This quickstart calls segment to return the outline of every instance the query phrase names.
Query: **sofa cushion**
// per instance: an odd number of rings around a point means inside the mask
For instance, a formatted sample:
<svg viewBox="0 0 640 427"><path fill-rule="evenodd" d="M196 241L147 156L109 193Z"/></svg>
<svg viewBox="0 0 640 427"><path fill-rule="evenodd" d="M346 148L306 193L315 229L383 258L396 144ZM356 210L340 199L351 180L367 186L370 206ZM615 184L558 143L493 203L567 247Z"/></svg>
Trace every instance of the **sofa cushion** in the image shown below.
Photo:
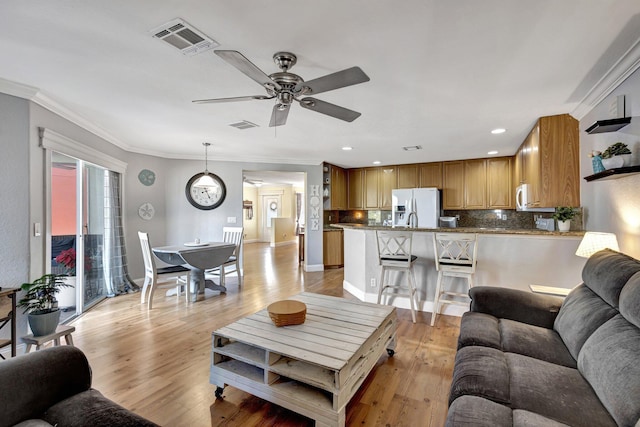
<svg viewBox="0 0 640 427"><path fill-rule="evenodd" d="M53 427L52 425L40 419L28 419L30 420L26 420L14 425L13 427Z"/></svg>
<svg viewBox="0 0 640 427"><path fill-rule="evenodd" d="M566 347L559 335L554 330L506 319L500 319L484 313L466 312L462 317L457 349L468 346L483 346L533 357L553 363L576 368L576 361Z"/></svg>
<svg viewBox="0 0 640 427"><path fill-rule="evenodd" d="M84 392L76 394L54 405L48 409L42 418L46 421L54 425L69 427L84 427L88 426L97 427L110 427L114 426L125 427L157 427L157 425L128 410L103 396L101 393L94 389L90 389Z"/></svg>
<svg viewBox="0 0 640 427"><path fill-rule="evenodd" d="M452 403L449 409L445 427L488 427L513 426L512 410L506 406L494 402L477 396L461 396Z"/></svg>
<svg viewBox="0 0 640 427"><path fill-rule="evenodd" d="M500 329L503 351L520 354L552 363L574 368L578 365L575 359L574 359L557 332L551 329L531 325L506 319L500 319Z"/></svg>
<svg viewBox="0 0 640 427"><path fill-rule="evenodd" d="M483 397L501 403L509 403L509 376L505 353L497 349L486 347L471 346L458 349L455 360L455 369L453 375L449 398L450 405L457 398L464 395L471 395Z"/></svg>
<svg viewBox="0 0 640 427"><path fill-rule="evenodd" d="M554 328L561 337L572 356L577 360L580 351L584 343L591 334L599 327L618 313L618 311L605 302L595 293L583 284L575 288L567 297L555 321Z"/></svg>
<svg viewBox="0 0 640 427"><path fill-rule="evenodd" d="M629 279L640 270L640 261L628 256L609 249L605 249L591 256L587 261L583 269L582 276L585 285L593 291L612 307L618 308L619 296L622 289Z"/></svg>
<svg viewBox="0 0 640 427"><path fill-rule="evenodd" d="M620 313L624 316L627 321L640 328L640 272L631 277L621 292L620 297Z"/></svg>
<svg viewBox="0 0 640 427"><path fill-rule="evenodd" d="M596 426L615 426L616 424L600 401L589 384L582 376L578 370L571 368L512 353L505 353L509 369L510 383L510 405L512 409L523 409L572 426L591 425Z"/></svg>
<svg viewBox="0 0 640 427"><path fill-rule="evenodd" d="M516 427L569 427L567 424L561 423L551 419L535 413L529 411L516 409L518 410L513 410L512 418L513 416L513 426Z"/></svg>
<svg viewBox="0 0 640 427"><path fill-rule="evenodd" d="M640 353L640 330L635 326L627 321L622 315L618 315L604 324L586 341L578 358L578 367L597 395L619 425L638 425L640 418L640 366L637 361Z"/></svg>

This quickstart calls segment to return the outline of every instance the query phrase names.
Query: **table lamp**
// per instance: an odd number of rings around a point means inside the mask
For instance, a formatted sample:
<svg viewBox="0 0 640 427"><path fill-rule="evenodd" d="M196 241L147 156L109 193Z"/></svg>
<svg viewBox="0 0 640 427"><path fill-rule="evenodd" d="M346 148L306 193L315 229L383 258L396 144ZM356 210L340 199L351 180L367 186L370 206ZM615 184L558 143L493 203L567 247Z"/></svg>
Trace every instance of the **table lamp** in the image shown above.
<svg viewBox="0 0 640 427"><path fill-rule="evenodd" d="M612 249L619 252L619 248L616 236L612 233L594 232L586 232L576 251L576 255L581 257L588 258L595 253L606 248Z"/></svg>

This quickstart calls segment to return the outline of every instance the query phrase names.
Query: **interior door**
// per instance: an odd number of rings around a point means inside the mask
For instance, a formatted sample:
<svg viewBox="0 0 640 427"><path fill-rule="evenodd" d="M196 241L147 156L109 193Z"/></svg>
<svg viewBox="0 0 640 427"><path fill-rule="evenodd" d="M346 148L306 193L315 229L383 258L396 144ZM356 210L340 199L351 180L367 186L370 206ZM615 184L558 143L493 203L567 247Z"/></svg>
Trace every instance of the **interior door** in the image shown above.
<svg viewBox="0 0 640 427"><path fill-rule="evenodd" d="M282 211L281 204L281 195L266 195L262 197L262 226L261 241L266 242L271 242L272 226L272 218L276 218L280 216Z"/></svg>

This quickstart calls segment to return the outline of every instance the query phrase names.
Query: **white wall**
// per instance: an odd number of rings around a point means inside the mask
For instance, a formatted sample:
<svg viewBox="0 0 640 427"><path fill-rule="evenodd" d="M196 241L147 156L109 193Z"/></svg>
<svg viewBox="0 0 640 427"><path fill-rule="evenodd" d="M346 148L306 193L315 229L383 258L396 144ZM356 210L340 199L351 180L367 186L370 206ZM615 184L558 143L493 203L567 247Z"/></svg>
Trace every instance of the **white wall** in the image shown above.
<svg viewBox="0 0 640 427"><path fill-rule="evenodd" d="M627 144L631 150L636 164L640 164L640 70L637 70L580 121L580 143L581 177L593 174L591 160L587 155L593 150L603 151L614 142L621 141ZM640 173L618 179L588 182L581 180L581 198L585 213L585 222L586 230L593 231L612 232L617 235L621 251L640 259ZM627 116L635 116L631 124L617 132L590 135L583 131L596 121L611 118L609 112L610 105L618 95L626 95L627 107Z"/></svg>

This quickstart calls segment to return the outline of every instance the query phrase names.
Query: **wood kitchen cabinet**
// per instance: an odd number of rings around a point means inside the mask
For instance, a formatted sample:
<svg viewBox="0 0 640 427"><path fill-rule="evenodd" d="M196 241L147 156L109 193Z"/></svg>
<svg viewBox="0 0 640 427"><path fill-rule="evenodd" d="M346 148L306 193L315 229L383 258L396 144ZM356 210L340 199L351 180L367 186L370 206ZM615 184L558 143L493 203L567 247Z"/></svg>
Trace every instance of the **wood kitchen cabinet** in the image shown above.
<svg viewBox="0 0 640 427"><path fill-rule="evenodd" d="M486 190L487 186L486 183L487 178L486 163L486 159L476 159L472 160L464 160L464 209L483 209L487 207L486 198Z"/></svg>
<svg viewBox="0 0 640 427"><path fill-rule="evenodd" d="M397 187L394 188L405 189L418 188L420 185L420 164L410 164L408 165L401 165L397 167Z"/></svg>
<svg viewBox="0 0 640 427"><path fill-rule="evenodd" d="M580 205L579 178L579 140L578 121L566 113L562 115L541 117L519 149L515 159L519 157L521 181L529 186L529 207L536 207L547 208L559 206L571 206L576 207Z"/></svg>
<svg viewBox="0 0 640 427"><path fill-rule="evenodd" d="M348 201L348 209L364 209L364 191L363 176L364 174L363 169L349 169L347 173Z"/></svg>
<svg viewBox="0 0 640 427"><path fill-rule="evenodd" d="M342 267L344 264L343 237L343 230L325 230L323 233L323 263L325 268L330 267Z"/></svg>
<svg viewBox="0 0 640 427"><path fill-rule="evenodd" d="M325 163L323 166L323 176L324 182L323 186L324 210L347 210L347 184L346 171L343 169L334 165Z"/></svg>
<svg viewBox="0 0 640 427"><path fill-rule="evenodd" d="M392 209L392 190L397 188L397 167L389 166L390 167L370 168L365 168L363 176L364 184L364 209Z"/></svg>
<svg viewBox="0 0 640 427"><path fill-rule="evenodd" d="M487 170L486 179L487 201L487 208L492 209L513 209L515 206L515 190L513 186L512 169L513 171L513 162L511 157L500 157L496 158L489 158L486 160Z"/></svg>
<svg viewBox="0 0 640 427"><path fill-rule="evenodd" d="M443 162L434 162L432 163L424 163L419 165L419 170L420 180L419 187L422 188L434 187L439 189L443 188Z"/></svg>
<svg viewBox="0 0 640 427"><path fill-rule="evenodd" d="M465 182L464 177L464 161L452 161L443 163L443 210L449 210L464 209L464 201L465 195L464 186Z"/></svg>

